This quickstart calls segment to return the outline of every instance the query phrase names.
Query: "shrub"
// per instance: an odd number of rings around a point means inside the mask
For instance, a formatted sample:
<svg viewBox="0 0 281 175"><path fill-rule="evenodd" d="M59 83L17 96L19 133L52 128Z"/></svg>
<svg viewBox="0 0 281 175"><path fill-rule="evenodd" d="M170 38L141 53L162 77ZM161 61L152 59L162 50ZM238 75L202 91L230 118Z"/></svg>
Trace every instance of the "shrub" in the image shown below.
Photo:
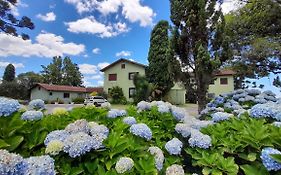
<svg viewBox="0 0 281 175"><path fill-rule="evenodd" d="M116 86L114 87L109 91L109 95L112 99L112 102L110 103L115 104L125 104L127 103L126 96L125 98L123 91L121 90L123 89L117 86Z"/></svg>
<svg viewBox="0 0 281 175"><path fill-rule="evenodd" d="M74 104L83 104L84 102L84 98L80 97L78 97L73 99L72 98L72 102L74 102Z"/></svg>

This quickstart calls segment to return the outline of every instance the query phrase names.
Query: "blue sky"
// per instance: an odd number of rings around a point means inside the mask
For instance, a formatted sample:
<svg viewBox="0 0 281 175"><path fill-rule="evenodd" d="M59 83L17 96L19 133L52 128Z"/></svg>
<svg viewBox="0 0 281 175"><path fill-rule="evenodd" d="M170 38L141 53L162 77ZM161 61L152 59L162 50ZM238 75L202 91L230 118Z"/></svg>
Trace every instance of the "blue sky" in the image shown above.
<svg viewBox="0 0 281 175"><path fill-rule="evenodd" d="M78 64L83 75L86 86L99 86L103 84L103 75L98 70L121 57L127 58L147 65L147 58L149 46L150 33L154 24L163 19L169 20L170 11L169 6L169 0L82 0L21 0L15 9L13 9L13 13L19 17L25 15L31 18L36 26L34 30L23 30L30 35L31 40L27 41L0 33L0 77L5 67L9 63L13 63L16 67L17 74L24 72L31 71L38 72L42 70L40 65L46 65L50 63L53 56L59 55L66 56L70 56L74 62ZM237 7L233 1L227 0L222 9L226 12ZM267 84L267 88L272 88L266 79L262 81Z"/></svg>

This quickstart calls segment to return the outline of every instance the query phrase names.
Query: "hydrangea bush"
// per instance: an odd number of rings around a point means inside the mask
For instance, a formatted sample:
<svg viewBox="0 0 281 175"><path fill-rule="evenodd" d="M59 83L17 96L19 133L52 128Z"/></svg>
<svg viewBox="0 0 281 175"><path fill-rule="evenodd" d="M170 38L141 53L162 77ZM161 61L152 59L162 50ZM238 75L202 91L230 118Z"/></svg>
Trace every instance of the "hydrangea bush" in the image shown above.
<svg viewBox="0 0 281 175"><path fill-rule="evenodd" d="M2 97L0 97L0 117L3 116L9 116L20 109L20 105L18 101L16 100L6 98Z"/></svg>

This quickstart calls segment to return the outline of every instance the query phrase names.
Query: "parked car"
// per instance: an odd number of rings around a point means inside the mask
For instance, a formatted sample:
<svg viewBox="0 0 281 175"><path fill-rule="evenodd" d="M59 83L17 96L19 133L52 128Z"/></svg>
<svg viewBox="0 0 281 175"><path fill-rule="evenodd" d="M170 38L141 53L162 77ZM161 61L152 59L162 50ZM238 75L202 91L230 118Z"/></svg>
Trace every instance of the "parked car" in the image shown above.
<svg viewBox="0 0 281 175"><path fill-rule="evenodd" d="M96 105L94 106L99 106L103 103L107 102L108 101L101 96L89 96L91 97L86 97L84 101L84 105L91 104Z"/></svg>

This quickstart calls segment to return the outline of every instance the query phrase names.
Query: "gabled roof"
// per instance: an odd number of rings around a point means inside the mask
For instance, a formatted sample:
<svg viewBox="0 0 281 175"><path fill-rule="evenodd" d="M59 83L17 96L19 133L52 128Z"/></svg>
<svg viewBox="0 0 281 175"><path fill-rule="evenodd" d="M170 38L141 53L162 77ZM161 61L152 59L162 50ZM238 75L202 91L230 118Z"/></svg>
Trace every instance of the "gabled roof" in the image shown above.
<svg viewBox="0 0 281 175"><path fill-rule="evenodd" d="M230 69L223 69L225 70L220 70L216 72L215 73L216 76L222 76L231 75L235 75L236 73L236 72Z"/></svg>
<svg viewBox="0 0 281 175"><path fill-rule="evenodd" d="M148 67L146 65L142 64L129 60L122 58L118 60L109 65L99 71L103 72L117 64L122 62L126 62L136 65L146 68L144 67Z"/></svg>
<svg viewBox="0 0 281 175"><path fill-rule="evenodd" d="M95 91L98 92L102 92L103 90L103 88L102 87L88 88L82 87L78 87L62 85L55 85L40 83L39 83L34 87L39 86L49 91L53 91L70 92L76 92L87 93L85 92L90 93Z"/></svg>

